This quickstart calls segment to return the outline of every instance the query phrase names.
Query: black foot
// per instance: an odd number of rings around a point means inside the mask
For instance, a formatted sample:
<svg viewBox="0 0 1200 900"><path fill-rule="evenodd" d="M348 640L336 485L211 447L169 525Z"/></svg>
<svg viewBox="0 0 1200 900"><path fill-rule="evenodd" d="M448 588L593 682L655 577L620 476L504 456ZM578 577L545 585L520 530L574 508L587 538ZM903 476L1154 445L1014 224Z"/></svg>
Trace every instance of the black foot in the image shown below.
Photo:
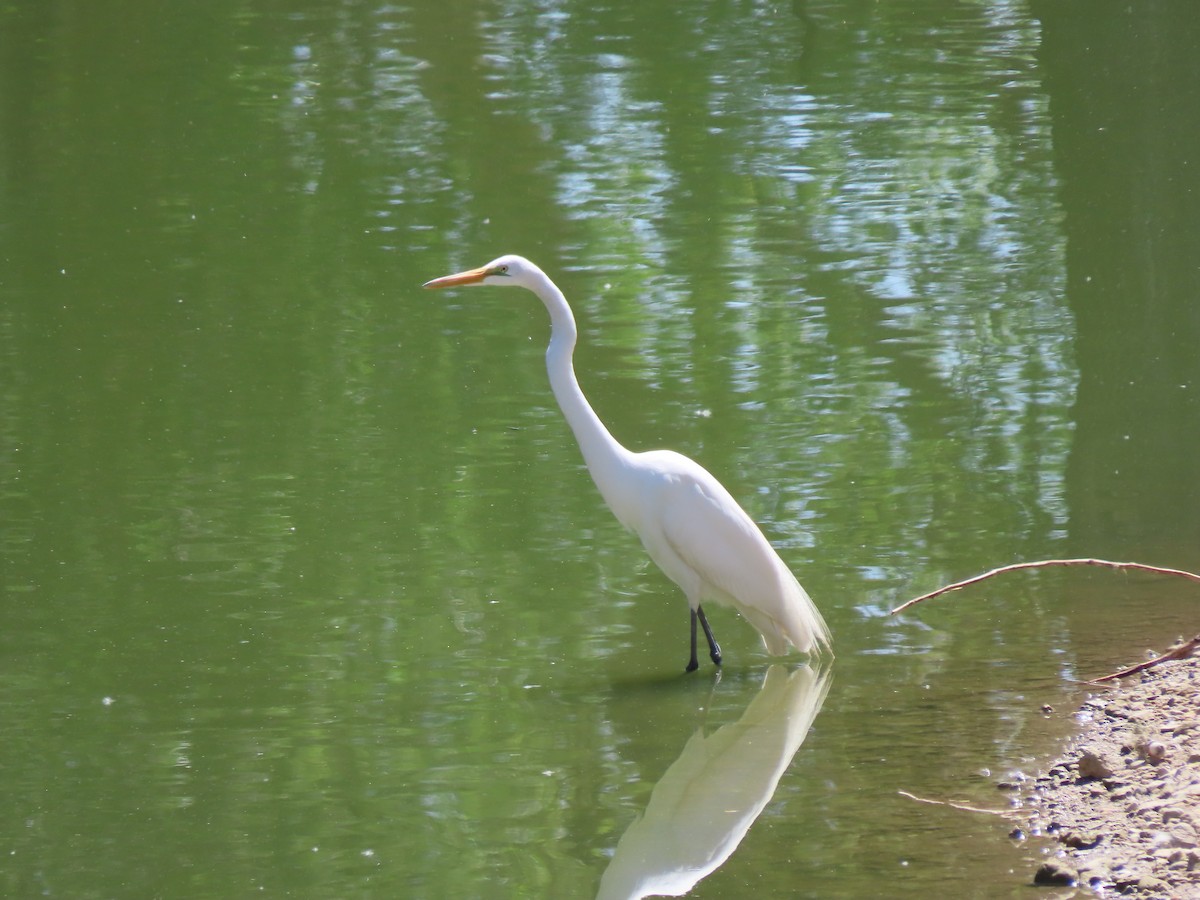
<svg viewBox="0 0 1200 900"><path fill-rule="evenodd" d="M698 669L699 665L697 660L693 658L689 662L685 668L685 672L693 672Z"/></svg>

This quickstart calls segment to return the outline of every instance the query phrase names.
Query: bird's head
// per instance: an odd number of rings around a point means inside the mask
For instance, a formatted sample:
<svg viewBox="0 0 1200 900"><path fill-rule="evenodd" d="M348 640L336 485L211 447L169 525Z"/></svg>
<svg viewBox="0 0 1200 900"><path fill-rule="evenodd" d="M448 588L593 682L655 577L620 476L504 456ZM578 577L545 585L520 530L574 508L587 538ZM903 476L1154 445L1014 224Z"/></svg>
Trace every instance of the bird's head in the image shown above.
<svg viewBox="0 0 1200 900"><path fill-rule="evenodd" d="M527 259L517 255L504 255L480 267L441 277L425 283L423 287L431 289L485 285L514 286L531 288L534 282L545 277L539 268Z"/></svg>

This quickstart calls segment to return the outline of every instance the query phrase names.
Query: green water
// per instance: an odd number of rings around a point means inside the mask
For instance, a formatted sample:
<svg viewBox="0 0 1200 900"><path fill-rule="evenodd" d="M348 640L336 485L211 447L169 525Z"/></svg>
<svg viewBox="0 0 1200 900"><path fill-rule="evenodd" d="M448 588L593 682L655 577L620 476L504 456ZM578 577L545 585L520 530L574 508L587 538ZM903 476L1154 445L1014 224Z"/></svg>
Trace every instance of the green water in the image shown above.
<svg viewBox="0 0 1200 900"><path fill-rule="evenodd" d="M896 792L1003 807L996 779L1032 769L1071 722L1040 713L1080 699L1071 679L1103 673L1194 628L1195 593L1170 582L1094 571L1009 576L893 619L892 606L943 583L1011 561L1082 554L1200 569L1200 344L1198 39L1188 3L1097 14L1092 3L419 3L322 2L105 5L63 1L0 7L0 892L9 897L580 897L651 875L699 897L1025 896L1035 848L1009 844L1003 820L915 803ZM580 319L579 380L614 434L632 449L668 446L700 459L742 501L820 606L835 636L832 670L773 669L753 629L729 610L709 610L727 664L686 676L687 604L604 507L545 383L545 310L518 291L422 292L422 282L507 252L529 255L561 285ZM709 862L680 862L679 844Z"/></svg>

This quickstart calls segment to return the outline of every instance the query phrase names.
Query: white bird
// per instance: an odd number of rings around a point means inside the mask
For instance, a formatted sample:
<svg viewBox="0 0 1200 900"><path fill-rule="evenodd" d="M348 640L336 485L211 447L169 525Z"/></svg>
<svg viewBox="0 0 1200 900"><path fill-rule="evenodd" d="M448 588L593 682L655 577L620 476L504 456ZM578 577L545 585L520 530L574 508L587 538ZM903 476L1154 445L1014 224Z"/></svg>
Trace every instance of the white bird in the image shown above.
<svg viewBox="0 0 1200 900"><path fill-rule="evenodd" d="M703 628L714 665L723 659L701 604L709 600L736 608L760 633L769 655L787 654L789 645L806 654L831 648L830 634L820 612L749 516L715 477L692 459L670 450L630 451L614 439L583 395L571 362L577 338L576 321L562 292L538 266L518 255L504 255L483 266L426 282L426 289L487 285L524 287L538 296L551 316L551 336L545 357L552 391L578 443L594 483L620 523L639 536L648 554L667 576L684 591L691 610L689 672L697 669L697 620Z"/></svg>

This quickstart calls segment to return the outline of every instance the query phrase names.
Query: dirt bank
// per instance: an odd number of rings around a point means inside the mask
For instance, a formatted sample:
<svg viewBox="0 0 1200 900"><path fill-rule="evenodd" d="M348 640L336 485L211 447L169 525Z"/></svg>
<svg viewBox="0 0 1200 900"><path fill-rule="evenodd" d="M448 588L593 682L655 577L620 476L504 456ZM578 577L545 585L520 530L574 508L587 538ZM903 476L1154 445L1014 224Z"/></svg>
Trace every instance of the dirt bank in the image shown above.
<svg viewBox="0 0 1200 900"><path fill-rule="evenodd" d="M1053 839L1045 859L1035 876L1035 884L1077 884L1103 894L1143 898L1200 900L1200 659L1194 656L1165 663L1127 678L1116 689L1099 688L1078 712L1082 733L1033 785L1022 810L1022 832Z"/></svg>

